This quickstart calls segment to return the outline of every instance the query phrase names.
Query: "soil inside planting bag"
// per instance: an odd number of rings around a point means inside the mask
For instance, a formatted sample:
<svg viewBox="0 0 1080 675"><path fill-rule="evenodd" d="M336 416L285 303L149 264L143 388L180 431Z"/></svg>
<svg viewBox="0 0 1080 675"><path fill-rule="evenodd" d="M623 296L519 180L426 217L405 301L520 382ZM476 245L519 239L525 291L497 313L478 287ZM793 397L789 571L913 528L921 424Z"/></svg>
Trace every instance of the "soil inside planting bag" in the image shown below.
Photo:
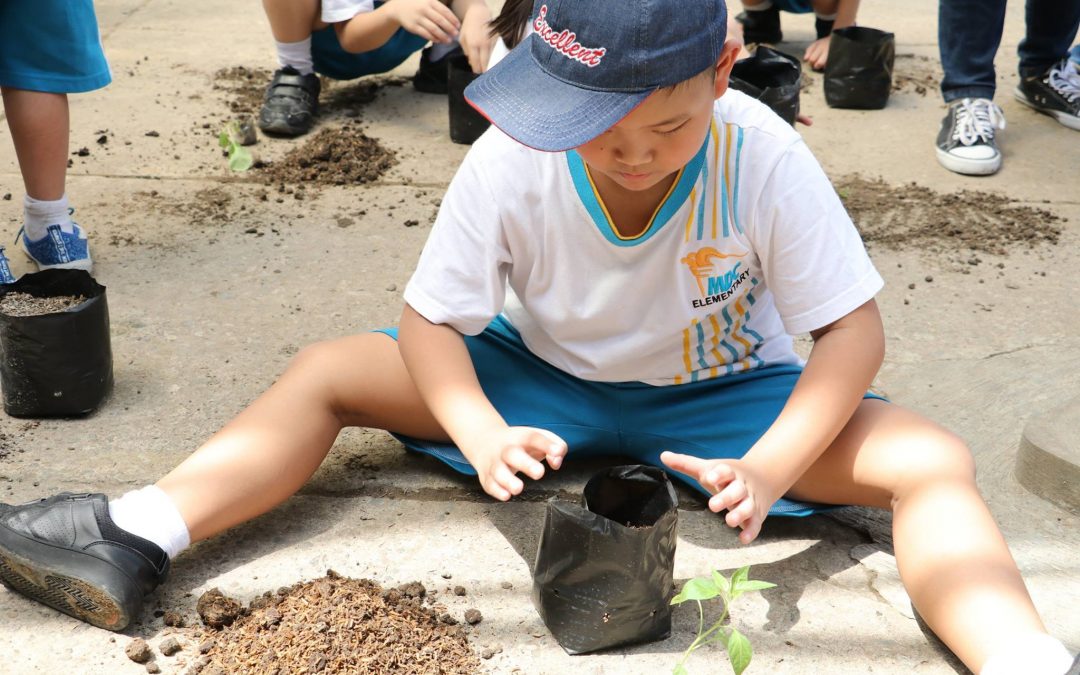
<svg viewBox="0 0 1080 675"><path fill-rule="evenodd" d="M86 301L86 297L81 295L48 297L38 297L22 292L14 292L4 295L0 300L0 314L19 317L45 315L63 311L77 306Z"/></svg>
<svg viewBox="0 0 1080 675"><path fill-rule="evenodd" d="M323 673L378 674L393 673L463 675L479 671L479 659L470 646L462 626L441 621L436 609L422 605L423 594L409 590L416 584L385 590L373 581L344 577L330 570L325 577L280 589L277 593L267 593L253 601L250 609L222 630L204 629L197 638L212 645L205 651L209 661L202 673Z"/></svg>

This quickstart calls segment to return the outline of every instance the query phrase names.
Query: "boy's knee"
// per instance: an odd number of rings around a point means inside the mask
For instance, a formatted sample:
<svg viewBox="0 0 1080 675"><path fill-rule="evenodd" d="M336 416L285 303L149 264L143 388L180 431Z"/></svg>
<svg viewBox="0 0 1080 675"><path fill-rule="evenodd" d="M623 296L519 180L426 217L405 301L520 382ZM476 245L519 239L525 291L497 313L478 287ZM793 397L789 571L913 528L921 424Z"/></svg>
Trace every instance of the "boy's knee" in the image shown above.
<svg viewBox="0 0 1080 675"><path fill-rule="evenodd" d="M310 344L300 349L293 357L289 365L289 370L300 370L306 372L318 372L340 368L340 362L335 355L336 349L336 340L328 340Z"/></svg>
<svg viewBox="0 0 1080 675"><path fill-rule="evenodd" d="M904 451L902 455L900 489L925 487L942 481L974 483L976 470L974 459L968 446L961 438L945 429L936 426L911 433L907 438L903 439Z"/></svg>

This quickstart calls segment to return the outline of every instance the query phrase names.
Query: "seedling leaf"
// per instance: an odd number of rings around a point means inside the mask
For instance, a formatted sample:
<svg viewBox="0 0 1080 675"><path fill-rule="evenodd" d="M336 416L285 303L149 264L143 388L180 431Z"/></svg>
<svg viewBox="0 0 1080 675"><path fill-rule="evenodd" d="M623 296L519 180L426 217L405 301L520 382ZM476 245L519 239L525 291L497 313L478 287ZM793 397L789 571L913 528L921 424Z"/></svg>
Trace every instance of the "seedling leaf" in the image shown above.
<svg viewBox="0 0 1080 675"><path fill-rule="evenodd" d="M749 665L752 658L752 648L748 639L736 630L732 628L727 640L727 649L729 660L736 675L740 675Z"/></svg>
<svg viewBox="0 0 1080 675"><path fill-rule="evenodd" d="M246 171L252 167L254 160L252 153L246 148L234 145L230 150L229 161L229 168L234 171L239 172Z"/></svg>
<svg viewBox="0 0 1080 675"><path fill-rule="evenodd" d="M681 662L674 667L672 675L689 675L688 671Z"/></svg>
<svg viewBox="0 0 1080 675"><path fill-rule="evenodd" d="M720 592L720 595L726 600L730 597L732 589L729 580L717 571L715 569L711 574L713 580Z"/></svg>
<svg viewBox="0 0 1080 675"><path fill-rule="evenodd" d="M680 592L672 599L670 604L674 605L679 604L688 600L707 600L716 597L720 592L713 580L705 577L698 577L687 581Z"/></svg>
<svg viewBox="0 0 1080 675"><path fill-rule="evenodd" d="M772 583L758 580L745 580L740 586L738 590L741 592L746 592L766 589L775 587L777 585Z"/></svg>
<svg viewBox="0 0 1080 675"><path fill-rule="evenodd" d="M224 149L228 149L232 143L228 133L224 130L220 132L218 139L220 147Z"/></svg>
<svg viewBox="0 0 1080 675"><path fill-rule="evenodd" d="M747 581L749 569L749 566L744 566L735 571L732 575L730 585L731 583L731 599L733 600L742 594L742 585Z"/></svg>

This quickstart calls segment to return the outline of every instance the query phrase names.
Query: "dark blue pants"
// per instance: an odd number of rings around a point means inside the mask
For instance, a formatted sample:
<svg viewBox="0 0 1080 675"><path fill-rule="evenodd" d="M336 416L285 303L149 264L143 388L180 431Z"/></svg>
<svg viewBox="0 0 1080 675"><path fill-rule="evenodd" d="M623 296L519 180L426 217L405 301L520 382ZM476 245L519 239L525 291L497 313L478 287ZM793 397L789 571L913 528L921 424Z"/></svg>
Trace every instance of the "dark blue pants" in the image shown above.
<svg viewBox="0 0 1080 675"><path fill-rule="evenodd" d="M962 98L993 98L995 91L994 59L1002 37L1006 0L939 0L939 47L944 74L941 89L946 102ZM1019 72L1022 77L1040 75L1056 62L1066 56L1080 26L1080 0L1026 0L1026 35L1019 45Z"/></svg>

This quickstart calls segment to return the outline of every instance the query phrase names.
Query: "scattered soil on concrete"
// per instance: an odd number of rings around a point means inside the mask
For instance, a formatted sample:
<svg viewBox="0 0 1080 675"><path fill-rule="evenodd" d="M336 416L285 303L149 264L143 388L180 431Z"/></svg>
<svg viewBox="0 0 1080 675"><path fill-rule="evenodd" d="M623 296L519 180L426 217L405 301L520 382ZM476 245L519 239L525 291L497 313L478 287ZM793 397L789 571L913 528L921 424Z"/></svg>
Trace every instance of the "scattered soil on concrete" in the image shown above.
<svg viewBox="0 0 1080 675"><path fill-rule="evenodd" d="M322 83L324 87L320 102L320 116L325 117L340 113L348 117L358 116L362 107L373 102L385 87L400 87L410 82L410 78L402 76L379 75L352 81L341 82L324 79Z"/></svg>
<svg viewBox="0 0 1080 675"><path fill-rule="evenodd" d="M1007 255L1013 250L1057 245L1062 229L1056 224L1064 219L1048 210L1020 204L1002 195L972 190L963 190L953 193L939 193L914 183L898 186L891 185L879 179L871 180L855 175L843 177L834 184L849 213L868 245L881 245L895 250L906 249L922 250L956 263L975 265L982 260L976 254Z"/></svg>
<svg viewBox="0 0 1080 675"><path fill-rule="evenodd" d="M419 590L423 586L416 583L385 591L371 580L350 579L329 570L326 577L263 594L231 627L201 636L199 652L204 651L209 661L202 672L317 673L395 673L456 675L475 673L479 668L479 660L470 646L463 627L438 620L439 608L424 607Z"/></svg>
<svg viewBox="0 0 1080 675"><path fill-rule="evenodd" d="M219 69L214 75L213 89L225 92L229 109L234 113L249 113L256 114L260 109L266 88L272 78L272 72L264 68L253 68L242 66Z"/></svg>
<svg viewBox="0 0 1080 675"><path fill-rule="evenodd" d="M21 317L44 315L61 312L74 307L86 301L86 297L81 295L77 296L64 296L38 297L22 292L11 292L3 295L0 299L0 313L8 316Z"/></svg>
<svg viewBox="0 0 1080 675"><path fill-rule="evenodd" d="M912 91L920 96L934 95L939 89L942 76L942 70L938 60L925 56L905 53L896 55L893 76L892 93Z"/></svg>
<svg viewBox="0 0 1080 675"><path fill-rule="evenodd" d="M365 134L358 123L352 122L339 127L325 127L316 132L300 146L292 149L282 158L269 163L257 171L267 184L292 183L307 185L352 185L373 182L382 176L386 171L397 163L396 154Z"/></svg>

